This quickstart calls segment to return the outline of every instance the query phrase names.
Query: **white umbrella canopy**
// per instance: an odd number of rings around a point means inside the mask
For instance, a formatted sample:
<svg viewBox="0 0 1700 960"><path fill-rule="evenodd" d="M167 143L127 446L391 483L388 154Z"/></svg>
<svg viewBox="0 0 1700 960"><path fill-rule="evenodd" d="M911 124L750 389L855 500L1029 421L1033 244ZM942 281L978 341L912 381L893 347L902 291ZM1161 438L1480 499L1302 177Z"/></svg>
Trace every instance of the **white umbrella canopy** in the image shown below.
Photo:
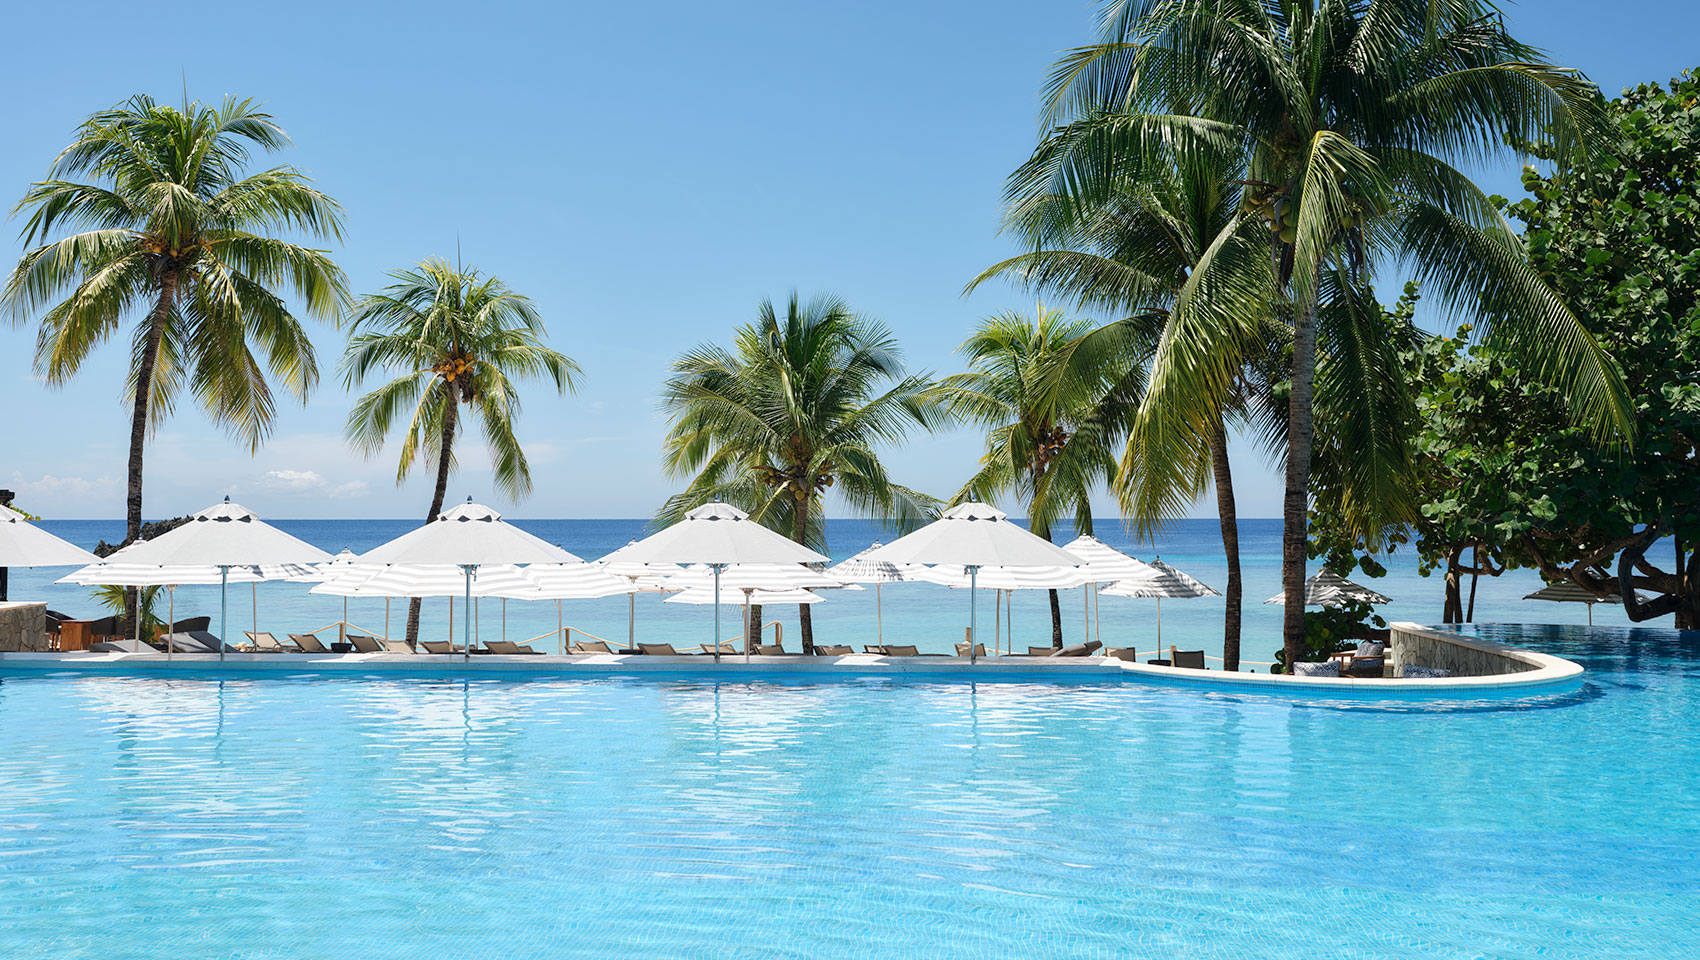
<svg viewBox="0 0 1700 960"><path fill-rule="evenodd" d="M721 574L729 566L736 564L801 564L830 562L828 558L769 529L750 519L747 513L728 504L715 502L688 511L684 519L642 540L627 545L604 559L618 564L707 564L715 576L714 592L719 595ZM720 605L716 602L714 658L719 661L720 642Z"/></svg>
<svg viewBox="0 0 1700 960"><path fill-rule="evenodd" d="M536 591L540 584L525 571L513 564L488 564L478 566L471 571L471 590L467 592L467 575L464 567L450 564L394 564L371 571L352 570L348 575L315 586L308 592L353 597L499 597L520 591Z"/></svg>
<svg viewBox="0 0 1700 960"><path fill-rule="evenodd" d="M164 577L192 574L193 570L177 573L167 569L175 567L200 568L215 567L220 571L221 607L219 657L223 660L228 632L228 585L232 568L245 568L237 582L292 578L302 574L301 566L331 561L331 554L262 521L254 512L231 502L228 495L222 503L190 515L189 521L153 539L136 542L109 557L109 561L135 566L138 575L149 566L162 568L157 575ZM181 585L182 579L153 581Z"/></svg>
<svg viewBox="0 0 1700 960"><path fill-rule="evenodd" d="M1345 579L1324 568L1305 581L1305 606L1327 606L1350 600L1376 605L1390 603L1391 599L1379 593ZM1266 599L1265 604L1286 604L1285 592Z"/></svg>
<svg viewBox="0 0 1700 960"><path fill-rule="evenodd" d="M961 565L968 572L970 591L970 632L968 647L971 664L976 658L977 622L976 589L979 572L983 567L1077 567L1082 564L1079 558L1007 520L1007 515L985 503L969 502L948 509L935 521L880 548L867 551L864 557L866 561L935 565Z"/></svg>
<svg viewBox="0 0 1700 960"><path fill-rule="evenodd" d="M1221 595L1217 591L1158 558L1147 564L1148 572L1132 579L1118 581L1100 590L1104 594L1134 598L1153 598L1157 600L1156 622L1157 644L1161 651L1161 603L1163 599L1191 599Z"/></svg>
<svg viewBox="0 0 1700 960"><path fill-rule="evenodd" d="M24 514L4 504L0 504L0 519L14 519L27 521L29 518Z"/></svg>
<svg viewBox="0 0 1700 960"><path fill-rule="evenodd" d="M578 557L502 520L501 515L489 507L474 503L469 496L466 502L439 515L437 519L370 550L358 557L357 563L405 566L457 567L461 574L463 595L466 601L464 616L466 630L470 637L474 572L483 566L540 563L579 563ZM464 657L470 659L471 645L469 641L464 647ZM396 596L419 596L427 594L397 593Z"/></svg>
<svg viewBox="0 0 1700 960"><path fill-rule="evenodd" d="M581 561L574 563L533 563L524 568L524 575L535 583L535 587L487 595L519 600L595 599L629 592L632 584L625 578L614 575L593 564Z"/></svg>
<svg viewBox="0 0 1700 960"><path fill-rule="evenodd" d="M880 593L882 584L907 581L918 579L919 572L926 569L922 566L867 559L869 554L881 548L881 542L875 541L867 548L848 559L826 569L828 575L847 583L873 583L876 596L876 622L877 642L883 646L883 605Z"/></svg>
<svg viewBox="0 0 1700 960"><path fill-rule="evenodd" d="M6 508L6 514L0 514L0 567L75 566L101 562L95 555L28 522L21 514Z"/></svg>
<svg viewBox="0 0 1700 960"><path fill-rule="evenodd" d="M801 564L830 562L828 558L769 529L750 519L744 511L725 503L712 503L690 510L684 519L642 540L627 545L604 559L612 562L654 564L660 563L724 565L741 564Z"/></svg>
<svg viewBox="0 0 1700 960"><path fill-rule="evenodd" d="M1577 602L1586 604L1588 608L1588 624L1592 626L1592 606L1597 603L1615 604L1621 602L1620 594L1614 593L1602 598L1571 581L1560 581L1546 586L1525 596L1524 600L1538 600L1554 602ZM1637 599L1645 603L1647 598L1637 591Z"/></svg>
<svg viewBox="0 0 1700 960"><path fill-rule="evenodd" d="M480 566L488 564L571 563L581 559L503 520L499 513L468 498L467 502L444 512L438 518L360 555L356 562L361 565L425 565Z"/></svg>

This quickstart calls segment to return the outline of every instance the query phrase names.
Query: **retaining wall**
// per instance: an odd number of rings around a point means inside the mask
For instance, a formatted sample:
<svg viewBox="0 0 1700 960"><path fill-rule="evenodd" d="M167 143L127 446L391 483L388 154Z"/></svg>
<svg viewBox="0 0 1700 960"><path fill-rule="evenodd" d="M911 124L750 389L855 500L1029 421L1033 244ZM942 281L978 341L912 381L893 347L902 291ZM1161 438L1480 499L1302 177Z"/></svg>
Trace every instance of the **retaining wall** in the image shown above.
<svg viewBox="0 0 1700 960"><path fill-rule="evenodd" d="M0 602L0 652L38 652L48 650L45 614L47 608L45 602Z"/></svg>

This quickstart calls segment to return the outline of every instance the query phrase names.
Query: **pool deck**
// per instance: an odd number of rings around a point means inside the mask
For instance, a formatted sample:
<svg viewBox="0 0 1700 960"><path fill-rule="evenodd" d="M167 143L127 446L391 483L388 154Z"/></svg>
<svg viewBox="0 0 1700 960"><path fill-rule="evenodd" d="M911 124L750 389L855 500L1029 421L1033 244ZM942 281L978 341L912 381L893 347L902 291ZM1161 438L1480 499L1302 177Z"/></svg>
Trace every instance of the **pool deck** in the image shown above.
<svg viewBox="0 0 1700 960"><path fill-rule="evenodd" d="M1469 695L1572 684L1580 679L1582 667L1561 658L1456 635L1440 634L1449 642L1519 660L1526 668L1522 672L1428 679L1302 677L1264 673L1209 671L1135 663L1101 656L1060 658L1017 656L983 657L972 663L966 658L950 656L895 657L867 654L836 656L761 656L723 655L717 664L711 656L590 655L453 655L230 653L222 660L210 654L65 652L61 653L0 653L0 671L70 671L113 674L217 671L250 675L331 675L445 677L473 675L637 676L648 675L800 678L805 677L983 677L989 679L1121 679L1182 686L1194 689L1305 693ZM1440 633L1406 623L1394 628L1431 635Z"/></svg>

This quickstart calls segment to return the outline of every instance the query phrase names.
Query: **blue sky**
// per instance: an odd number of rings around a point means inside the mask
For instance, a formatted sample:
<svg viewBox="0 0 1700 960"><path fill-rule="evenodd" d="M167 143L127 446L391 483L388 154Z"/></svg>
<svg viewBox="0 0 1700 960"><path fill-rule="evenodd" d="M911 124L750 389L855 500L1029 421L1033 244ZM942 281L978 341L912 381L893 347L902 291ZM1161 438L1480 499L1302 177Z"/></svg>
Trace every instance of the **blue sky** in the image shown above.
<svg viewBox="0 0 1700 960"><path fill-rule="evenodd" d="M169 100L239 95L262 99L296 141L278 160L303 167L348 208L348 239L334 250L358 293L382 286L385 273L429 255L460 255L538 301L555 344L586 368L579 396L561 399L539 387L528 393L521 429L538 480L535 494L512 512L532 516L645 517L675 488L660 472L657 390L675 353L702 340L726 340L763 297L831 290L896 328L914 368L953 372L953 350L979 316L1032 303L1020 290L988 287L965 299L960 289L979 269L1013 252L997 231L1001 183L1035 140L1038 86L1059 50L1091 40L1095 2L673 3L640 4L181 4L157 18L114 3L80 4L74 51L61 43L70 12L50 4L13 5L0 73L7 144L0 152L0 196L10 208L88 113L142 91ZM147 516L178 515L228 493L269 516L417 516L430 497L424 478L396 488L391 458L360 459L339 438L350 399L334 375L343 333L324 324L313 329L324 382L306 406L283 406L275 435L253 458L185 402L148 449ZM57 517L121 517L128 418L119 398L127 341L109 344L68 388L51 391L31 376L32 332L0 326L0 406L6 412L0 478L33 511ZM1588 73L1608 92L1700 65L1693 41L1700 14L1690 0L1625 0L1611 5L1547 0L1507 8L1516 34ZM946 496L973 468L980 441L960 432L912 441L889 458L903 482ZM1242 444L1235 456L1243 516L1279 515L1279 480L1257 451ZM474 452L450 488L506 508ZM1489 188L1514 196L1515 169L1485 172ZM21 249L14 219L0 251L11 264Z"/></svg>

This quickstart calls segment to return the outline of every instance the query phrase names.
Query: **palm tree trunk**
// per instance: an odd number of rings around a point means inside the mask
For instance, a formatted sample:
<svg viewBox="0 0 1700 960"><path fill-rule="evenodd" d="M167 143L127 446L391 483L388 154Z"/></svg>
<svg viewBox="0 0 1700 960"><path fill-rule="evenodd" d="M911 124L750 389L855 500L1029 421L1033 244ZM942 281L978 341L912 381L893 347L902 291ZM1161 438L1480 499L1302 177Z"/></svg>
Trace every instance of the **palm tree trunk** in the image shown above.
<svg viewBox="0 0 1700 960"><path fill-rule="evenodd" d="M1048 594L1051 615L1052 635L1052 649L1061 649L1063 645L1062 621L1059 592L1055 589L1049 589ZM1039 532L1040 537L1048 542L1052 542L1052 535L1048 525Z"/></svg>
<svg viewBox="0 0 1700 960"><path fill-rule="evenodd" d="M1224 627L1224 671L1233 672L1239 669L1242 621L1242 582L1237 523L1237 511L1224 426L1218 419L1210 440L1212 463L1222 540L1227 564Z"/></svg>
<svg viewBox="0 0 1700 960"><path fill-rule="evenodd" d="M1285 605L1283 616L1283 644L1288 673L1303 654L1305 643L1304 583L1308 556L1307 510L1313 435L1313 401L1316 343L1314 309L1309 296L1301 296L1294 320L1294 349L1289 407L1289 435L1283 508L1282 576Z"/></svg>
<svg viewBox="0 0 1700 960"><path fill-rule="evenodd" d="M749 621L746 625L746 649L752 649L761 642L762 607L761 603L752 603L749 608Z"/></svg>
<svg viewBox="0 0 1700 960"><path fill-rule="evenodd" d="M437 477L431 506L426 519L427 523L433 522L443 510L451 461L451 454L458 411L458 398L453 384L443 381L446 405L440 442ZM406 641L410 646L416 644L422 600L418 598L410 598L406 630ZM462 642L470 643L470 636Z"/></svg>
<svg viewBox="0 0 1700 960"><path fill-rule="evenodd" d="M151 389L164 329L174 304L177 274L169 269L161 274L159 294L149 320L149 328L139 363L133 407L129 455L127 468L128 478L125 544L134 542L140 535L142 525L144 449L148 426ZM138 615L138 593L134 587L126 592L123 634L129 635Z"/></svg>
<svg viewBox="0 0 1700 960"><path fill-rule="evenodd" d="M794 540L801 544L806 543L809 512L812 501L806 492L798 500L794 515ZM802 654L812 656L814 649L810 604L799 604L799 616Z"/></svg>

